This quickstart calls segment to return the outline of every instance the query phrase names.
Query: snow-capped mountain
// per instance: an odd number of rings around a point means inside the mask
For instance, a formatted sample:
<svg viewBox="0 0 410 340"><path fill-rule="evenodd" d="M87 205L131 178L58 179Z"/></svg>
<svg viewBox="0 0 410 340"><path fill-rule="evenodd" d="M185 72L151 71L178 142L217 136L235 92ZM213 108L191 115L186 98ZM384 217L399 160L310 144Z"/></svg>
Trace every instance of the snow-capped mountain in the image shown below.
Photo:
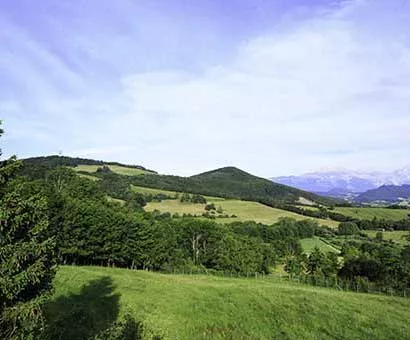
<svg viewBox="0 0 410 340"><path fill-rule="evenodd" d="M328 193L332 196L343 196L350 193L360 193L377 188L383 185L397 185L410 184L410 166L389 173L385 172L366 172L343 170L325 170L298 176L284 176L271 178L272 181L291 186L307 191L324 194Z"/></svg>

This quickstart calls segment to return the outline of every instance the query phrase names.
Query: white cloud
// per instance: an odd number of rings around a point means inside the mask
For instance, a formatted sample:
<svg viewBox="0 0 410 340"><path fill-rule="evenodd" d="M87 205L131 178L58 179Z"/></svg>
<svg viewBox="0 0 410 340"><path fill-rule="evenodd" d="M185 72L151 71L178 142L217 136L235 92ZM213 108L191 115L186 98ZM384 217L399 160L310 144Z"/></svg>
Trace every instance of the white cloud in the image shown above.
<svg viewBox="0 0 410 340"><path fill-rule="evenodd" d="M249 40L240 45L236 56L228 63L210 67L200 74L192 74L178 70L132 74L113 80L109 90L100 90L99 84L80 80L67 69L57 78L66 80L72 88L78 86L77 97L65 96L60 92L50 101L48 93L47 74L42 74L38 107L61 117L63 126L62 136L71 143L56 142L67 154L116 160L140 164L164 173L191 174L219 166L234 165L263 176L270 176L305 172L318 168L331 166L382 170L400 167L409 162L410 152L410 42L402 31L407 21L405 13L395 16L399 8L384 1L362 1L345 1L342 8L325 11L309 20L288 23L285 28ZM57 69L65 67L51 57L38 52L38 56ZM29 71L30 80L40 73ZM56 141L62 134L54 133ZM119 87L113 91L118 81Z"/></svg>
<svg viewBox="0 0 410 340"><path fill-rule="evenodd" d="M362 12L364 3L371 9L370 2L351 2L341 16L331 13L303 23L291 31L259 37L244 44L231 64L209 69L200 76L194 77L176 71L132 75L124 79L124 92L130 107L120 120L113 118L117 138L120 142L138 146L142 159L150 159L153 166L163 171L174 167L180 173L189 174L212 167L233 164L265 176L305 171L324 166L342 166L360 168L391 168L403 165L410 155L408 147L410 140L410 88L409 45L392 35L378 39L362 25L350 20L355 14L356 5Z"/></svg>

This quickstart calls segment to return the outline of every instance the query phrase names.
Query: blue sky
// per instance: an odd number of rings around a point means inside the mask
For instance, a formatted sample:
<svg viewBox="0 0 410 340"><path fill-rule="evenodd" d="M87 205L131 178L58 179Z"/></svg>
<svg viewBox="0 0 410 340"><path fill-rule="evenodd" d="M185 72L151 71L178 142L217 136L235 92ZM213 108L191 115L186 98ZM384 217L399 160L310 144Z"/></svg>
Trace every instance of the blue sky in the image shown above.
<svg viewBox="0 0 410 340"><path fill-rule="evenodd" d="M319 168L338 167L368 170L390 170L410 164L410 2L402 0L358 0L346 1L324 0L296 1L274 0L241 1L91 0L1 0L0 5L0 114L6 133L1 142L5 156L16 154L21 157L62 153L70 155L140 164L164 173L188 175L222 166L233 165L265 177L309 172Z"/></svg>

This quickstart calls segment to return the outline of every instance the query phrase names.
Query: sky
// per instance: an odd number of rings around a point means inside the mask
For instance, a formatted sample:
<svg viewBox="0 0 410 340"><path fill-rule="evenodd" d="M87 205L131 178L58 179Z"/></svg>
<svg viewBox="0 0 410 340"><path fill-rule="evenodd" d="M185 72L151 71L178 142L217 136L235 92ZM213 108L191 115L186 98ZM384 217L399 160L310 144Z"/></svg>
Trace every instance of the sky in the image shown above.
<svg viewBox="0 0 410 340"><path fill-rule="evenodd" d="M16 153L19 158L62 153L66 155L139 164L166 174L189 175L224 166L235 166L263 177L306 173L325 168L341 168L388 171L410 165L410 1L402 0L163 0L0 0L0 117L6 132L0 141L4 158Z"/></svg>

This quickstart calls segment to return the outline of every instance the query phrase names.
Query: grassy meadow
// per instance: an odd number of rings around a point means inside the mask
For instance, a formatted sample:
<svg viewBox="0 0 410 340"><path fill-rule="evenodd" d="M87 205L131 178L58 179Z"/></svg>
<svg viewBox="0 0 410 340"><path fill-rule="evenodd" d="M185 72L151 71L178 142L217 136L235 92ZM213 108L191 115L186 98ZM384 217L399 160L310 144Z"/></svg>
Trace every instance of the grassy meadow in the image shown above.
<svg viewBox="0 0 410 340"><path fill-rule="evenodd" d="M133 176L141 175L142 174L151 174L151 172L135 168L131 168L122 166L114 165L107 165L112 172L122 175ZM101 168L101 165L79 165L73 168L76 171L82 171L91 173L95 173L100 166Z"/></svg>
<svg viewBox="0 0 410 340"><path fill-rule="evenodd" d="M301 239L301 244L303 249L306 254L310 254L313 250L317 246L323 253L332 252L339 254L340 253L339 249L338 249L331 245L325 242L319 238L317 237L312 237L314 238L309 238Z"/></svg>
<svg viewBox="0 0 410 340"><path fill-rule="evenodd" d="M358 208L354 207L337 207L333 210L336 212L348 216L359 219L363 219L370 220L375 217L379 219L400 220L409 217L410 210L400 209L394 209L375 207L362 207Z"/></svg>
<svg viewBox="0 0 410 340"><path fill-rule="evenodd" d="M175 191L173 191L144 187L139 186L131 185L131 189L135 192L140 192L138 193L155 195L162 194L167 195L171 197L176 197L174 196L179 195L183 194ZM201 196L205 197L208 201L216 202L225 201L225 199L221 197L216 197L204 195Z"/></svg>
<svg viewBox="0 0 410 340"><path fill-rule="evenodd" d="M308 217L287 211L266 206L257 202L234 200L217 200L219 201L208 200L208 202L214 202L216 207L221 207L224 214L228 214L229 216L236 215L236 218L222 218L216 220L226 223L237 221L247 221L251 220L259 223L272 224L276 222L281 218L286 217L290 217L297 220L310 219L317 221L320 225L326 225L332 227L337 227L338 222L327 220ZM190 214L201 215L204 211L205 204L195 204L187 202L181 202L178 200L164 200L160 202L149 202L145 208L148 211L158 210L162 212L166 212L182 214Z"/></svg>
<svg viewBox="0 0 410 340"><path fill-rule="evenodd" d="M410 332L410 299L346 292L291 283L278 278L254 279L235 279L207 276L171 275L111 268L64 266L59 268L55 281L55 292L46 314L51 326L47 333L55 339L87 339L109 327L116 320L128 313L138 322L141 339L314 339L407 339Z"/></svg>
<svg viewBox="0 0 410 340"><path fill-rule="evenodd" d="M396 230L394 231L386 231L382 232L383 234L383 239L386 240L391 240L397 243L404 245L410 244L410 242L403 237L409 235L409 231ZM362 231L365 233L370 237L375 238L378 231L373 230L369 230L367 231Z"/></svg>

